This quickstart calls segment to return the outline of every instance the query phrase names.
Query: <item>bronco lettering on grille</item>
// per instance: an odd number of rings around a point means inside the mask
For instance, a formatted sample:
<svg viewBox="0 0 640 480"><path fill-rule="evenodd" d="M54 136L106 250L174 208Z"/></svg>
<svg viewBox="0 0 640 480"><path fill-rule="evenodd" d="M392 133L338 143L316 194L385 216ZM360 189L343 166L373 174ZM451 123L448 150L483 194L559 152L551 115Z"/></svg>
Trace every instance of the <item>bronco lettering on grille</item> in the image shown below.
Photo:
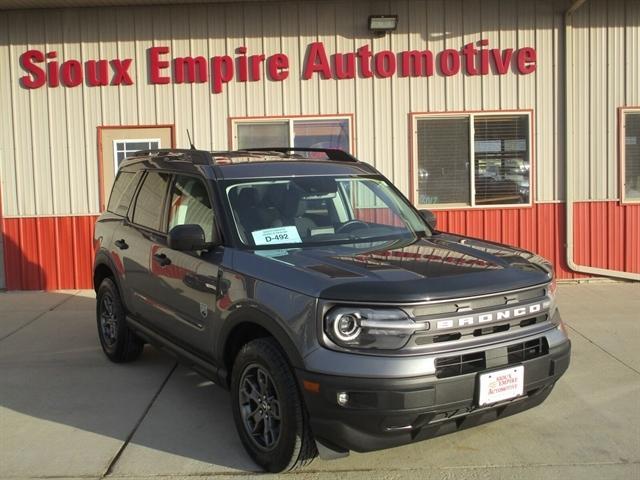
<svg viewBox="0 0 640 480"><path fill-rule="evenodd" d="M525 316L539 313L548 305L541 303L537 303L515 308L502 310L500 311L447 319L440 320L435 322L435 329L445 329L467 327L498 321L506 321Z"/></svg>

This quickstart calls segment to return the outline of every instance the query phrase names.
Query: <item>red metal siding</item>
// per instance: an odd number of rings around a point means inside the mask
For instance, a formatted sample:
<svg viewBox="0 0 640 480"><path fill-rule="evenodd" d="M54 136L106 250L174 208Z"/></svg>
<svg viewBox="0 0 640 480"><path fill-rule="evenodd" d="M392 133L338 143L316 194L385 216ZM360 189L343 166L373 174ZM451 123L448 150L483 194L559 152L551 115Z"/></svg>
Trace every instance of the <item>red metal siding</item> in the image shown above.
<svg viewBox="0 0 640 480"><path fill-rule="evenodd" d="M543 256L553 262L559 279L584 278L588 276L568 270L565 259L565 205L560 203L542 203L523 209L484 209L436 211L439 228L444 231L483 238L531 250ZM577 264L640 273L640 205L622 204L616 201L575 203L574 208L574 240Z"/></svg>
<svg viewBox="0 0 640 480"><path fill-rule="evenodd" d="M6 287L11 290L92 288L93 253L92 238L96 216L74 216L66 217L6 218L2 220L5 244ZM557 203L536 204L530 208L454 210L436 212L439 228L444 231L483 238L532 250L553 262L560 279L584 278L588 276L569 271L565 262L565 205ZM611 202L584 202L575 204L575 221L574 240L577 263L584 265L640 273L640 205ZM377 215L372 210L366 214L372 219Z"/></svg>
<svg viewBox="0 0 640 480"><path fill-rule="evenodd" d="M392 213L389 209L369 208L356 208L355 213L355 217L360 220L368 222L373 222L390 225L397 225L399 226L403 224L401 219L396 215Z"/></svg>
<svg viewBox="0 0 640 480"><path fill-rule="evenodd" d="M624 255L625 270L628 271L638 272L640 268L640 205L627 205L625 213L626 237L627 240L625 244Z"/></svg>
<svg viewBox="0 0 640 480"><path fill-rule="evenodd" d="M49 290L91 288L93 255L92 237L96 216L75 216L65 217L4 218L2 222L4 237L4 244L6 287L10 290Z"/></svg>
<svg viewBox="0 0 640 480"><path fill-rule="evenodd" d="M482 238L519 247L533 251L552 261L555 266L558 278L565 279L583 277L568 270L565 260L564 241L565 236L564 215L564 204L552 203L536 204L532 208L486 209L436 211L438 222L438 228L444 231Z"/></svg>
<svg viewBox="0 0 640 480"><path fill-rule="evenodd" d="M576 259L578 264L624 271L636 273L640 273L640 204L620 204L616 202L584 202L575 205L575 225L574 236Z"/></svg>

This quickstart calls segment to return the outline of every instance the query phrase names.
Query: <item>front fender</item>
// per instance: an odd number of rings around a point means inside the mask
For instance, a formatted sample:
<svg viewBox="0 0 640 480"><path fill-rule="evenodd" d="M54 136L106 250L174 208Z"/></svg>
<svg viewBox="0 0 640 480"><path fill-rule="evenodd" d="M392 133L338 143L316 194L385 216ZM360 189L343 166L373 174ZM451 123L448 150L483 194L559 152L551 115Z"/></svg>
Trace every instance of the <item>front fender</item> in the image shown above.
<svg viewBox="0 0 640 480"><path fill-rule="evenodd" d="M291 336L280 324L281 320L277 320L268 314L256 304L242 304L236 306L235 310L227 317L221 329L216 347L216 356L218 365L224 365L224 359L229 338L234 329L240 325L248 323L258 325L271 334L277 341L283 349L289 361L294 368L303 368L304 363L300 352Z"/></svg>

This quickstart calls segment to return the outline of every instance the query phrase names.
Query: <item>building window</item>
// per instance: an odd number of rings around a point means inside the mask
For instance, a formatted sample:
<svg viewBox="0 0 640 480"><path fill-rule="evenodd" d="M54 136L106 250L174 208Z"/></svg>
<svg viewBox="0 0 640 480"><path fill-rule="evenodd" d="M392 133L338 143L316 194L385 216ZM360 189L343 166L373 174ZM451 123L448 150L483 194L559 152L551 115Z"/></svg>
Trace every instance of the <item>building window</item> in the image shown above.
<svg viewBox="0 0 640 480"><path fill-rule="evenodd" d="M152 149L156 149L160 148L160 139L155 138L153 139L121 139L113 141L114 166L116 172L117 172L122 161L133 154L138 151Z"/></svg>
<svg viewBox="0 0 640 480"><path fill-rule="evenodd" d="M640 110L628 110L623 112L622 117L622 124L623 136L621 148L623 165L623 201L640 202Z"/></svg>
<svg viewBox="0 0 640 480"><path fill-rule="evenodd" d="M350 151L352 145L350 136L351 126L351 121L349 117L296 117L292 118L263 119L234 119L232 123L234 135L234 140L232 148L240 149L270 147L328 148Z"/></svg>
<svg viewBox="0 0 640 480"><path fill-rule="evenodd" d="M417 164L417 200L420 205L465 206L512 205L530 204L530 176L531 160L530 137L530 115L526 113L484 113L478 114L416 116L415 121Z"/></svg>

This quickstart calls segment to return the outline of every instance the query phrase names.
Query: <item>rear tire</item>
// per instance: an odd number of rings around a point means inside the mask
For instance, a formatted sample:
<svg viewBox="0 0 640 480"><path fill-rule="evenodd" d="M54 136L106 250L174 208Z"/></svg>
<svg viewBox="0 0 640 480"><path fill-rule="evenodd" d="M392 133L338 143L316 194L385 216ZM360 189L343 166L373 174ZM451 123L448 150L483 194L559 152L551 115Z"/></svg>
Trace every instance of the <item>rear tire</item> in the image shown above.
<svg viewBox="0 0 640 480"><path fill-rule="evenodd" d="M261 338L252 341L243 346L235 360L232 372L231 389L233 415L240 438L249 455L260 466L270 472L279 472L293 470L308 465L318 454L309 424L308 416L295 380L294 374L279 346L273 338Z"/></svg>
<svg viewBox="0 0 640 480"><path fill-rule="evenodd" d="M105 278L98 289L96 301L96 310L98 334L103 351L110 360L116 363L130 362L136 360L142 352L144 343L126 324L126 313L120 297L119 291L111 278Z"/></svg>

